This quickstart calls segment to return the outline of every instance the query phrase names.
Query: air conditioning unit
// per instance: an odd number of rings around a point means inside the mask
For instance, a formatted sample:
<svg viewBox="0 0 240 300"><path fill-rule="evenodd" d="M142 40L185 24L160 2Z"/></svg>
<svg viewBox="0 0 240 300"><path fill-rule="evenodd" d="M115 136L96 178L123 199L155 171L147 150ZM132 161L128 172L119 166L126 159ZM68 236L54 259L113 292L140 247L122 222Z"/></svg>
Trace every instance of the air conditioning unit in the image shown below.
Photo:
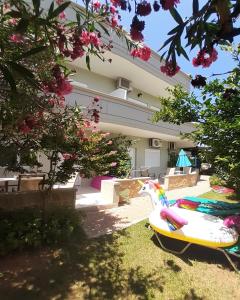
<svg viewBox="0 0 240 300"><path fill-rule="evenodd" d="M171 152L172 151L176 150L176 146L175 142L169 142L168 144L168 148Z"/></svg>
<svg viewBox="0 0 240 300"><path fill-rule="evenodd" d="M162 147L162 143L160 139L152 138L150 140L149 138L149 143L150 147L155 148L161 148Z"/></svg>
<svg viewBox="0 0 240 300"><path fill-rule="evenodd" d="M124 78L120 77L118 78L117 79L117 88L120 88L130 91L132 90L131 86L131 82L128 80Z"/></svg>

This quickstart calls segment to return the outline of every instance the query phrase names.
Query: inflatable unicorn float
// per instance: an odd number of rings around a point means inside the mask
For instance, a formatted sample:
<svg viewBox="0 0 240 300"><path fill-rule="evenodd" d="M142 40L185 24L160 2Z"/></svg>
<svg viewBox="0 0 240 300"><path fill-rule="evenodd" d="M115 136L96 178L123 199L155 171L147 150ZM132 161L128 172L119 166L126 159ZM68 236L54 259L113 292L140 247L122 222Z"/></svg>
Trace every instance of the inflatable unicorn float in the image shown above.
<svg viewBox="0 0 240 300"><path fill-rule="evenodd" d="M162 187L158 182L152 180L148 180L143 183L139 181L142 187L138 194L148 194L151 198L152 203L154 208L149 217L149 222L151 227L154 232L161 247L165 250L178 254L183 254L192 244L196 244L221 251L226 257L234 269L237 273L239 271L229 255L229 253L234 255L239 258L240 255L227 250L238 244L239 235L235 229L226 226L221 218L194 210L196 204L188 205L188 207L181 208L176 205L170 206L168 200ZM176 251L168 249L164 246L161 239L161 235L186 242L186 245L180 251Z"/></svg>

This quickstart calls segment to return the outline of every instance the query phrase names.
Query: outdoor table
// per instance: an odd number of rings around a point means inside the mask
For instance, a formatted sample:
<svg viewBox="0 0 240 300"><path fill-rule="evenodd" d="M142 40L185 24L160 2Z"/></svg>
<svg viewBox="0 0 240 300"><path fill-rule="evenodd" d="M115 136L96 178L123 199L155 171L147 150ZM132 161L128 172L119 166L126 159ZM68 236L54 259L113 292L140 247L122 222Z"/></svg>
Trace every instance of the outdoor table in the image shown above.
<svg viewBox="0 0 240 300"><path fill-rule="evenodd" d="M0 178L0 183L3 182L5 183L5 191L8 192L8 190L9 182L13 181L17 181L17 178L15 177L11 177L9 178Z"/></svg>

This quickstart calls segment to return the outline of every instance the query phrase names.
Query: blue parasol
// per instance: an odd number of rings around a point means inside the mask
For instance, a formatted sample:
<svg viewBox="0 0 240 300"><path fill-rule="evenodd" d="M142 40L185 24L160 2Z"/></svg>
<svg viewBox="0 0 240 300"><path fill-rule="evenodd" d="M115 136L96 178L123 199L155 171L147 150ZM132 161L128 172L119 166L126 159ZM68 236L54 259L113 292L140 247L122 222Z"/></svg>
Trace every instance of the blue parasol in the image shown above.
<svg viewBox="0 0 240 300"><path fill-rule="evenodd" d="M179 153L178 159L176 165L178 167L190 167L192 165L187 155L183 149L181 149Z"/></svg>

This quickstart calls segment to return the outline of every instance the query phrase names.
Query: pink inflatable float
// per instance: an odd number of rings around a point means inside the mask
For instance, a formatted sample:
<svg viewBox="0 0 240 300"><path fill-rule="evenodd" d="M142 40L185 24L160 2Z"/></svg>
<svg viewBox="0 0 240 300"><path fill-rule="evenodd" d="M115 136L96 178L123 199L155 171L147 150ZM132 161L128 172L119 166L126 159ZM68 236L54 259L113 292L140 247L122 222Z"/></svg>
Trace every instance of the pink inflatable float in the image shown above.
<svg viewBox="0 0 240 300"><path fill-rule="evenodd" d="M188 221L184 219L175 212L169 208L164 207L164 208L161 209L160 214L161 218L167 221L170 229L172 230L176 230L182 228L183 226L188 224Z"/></svg>

